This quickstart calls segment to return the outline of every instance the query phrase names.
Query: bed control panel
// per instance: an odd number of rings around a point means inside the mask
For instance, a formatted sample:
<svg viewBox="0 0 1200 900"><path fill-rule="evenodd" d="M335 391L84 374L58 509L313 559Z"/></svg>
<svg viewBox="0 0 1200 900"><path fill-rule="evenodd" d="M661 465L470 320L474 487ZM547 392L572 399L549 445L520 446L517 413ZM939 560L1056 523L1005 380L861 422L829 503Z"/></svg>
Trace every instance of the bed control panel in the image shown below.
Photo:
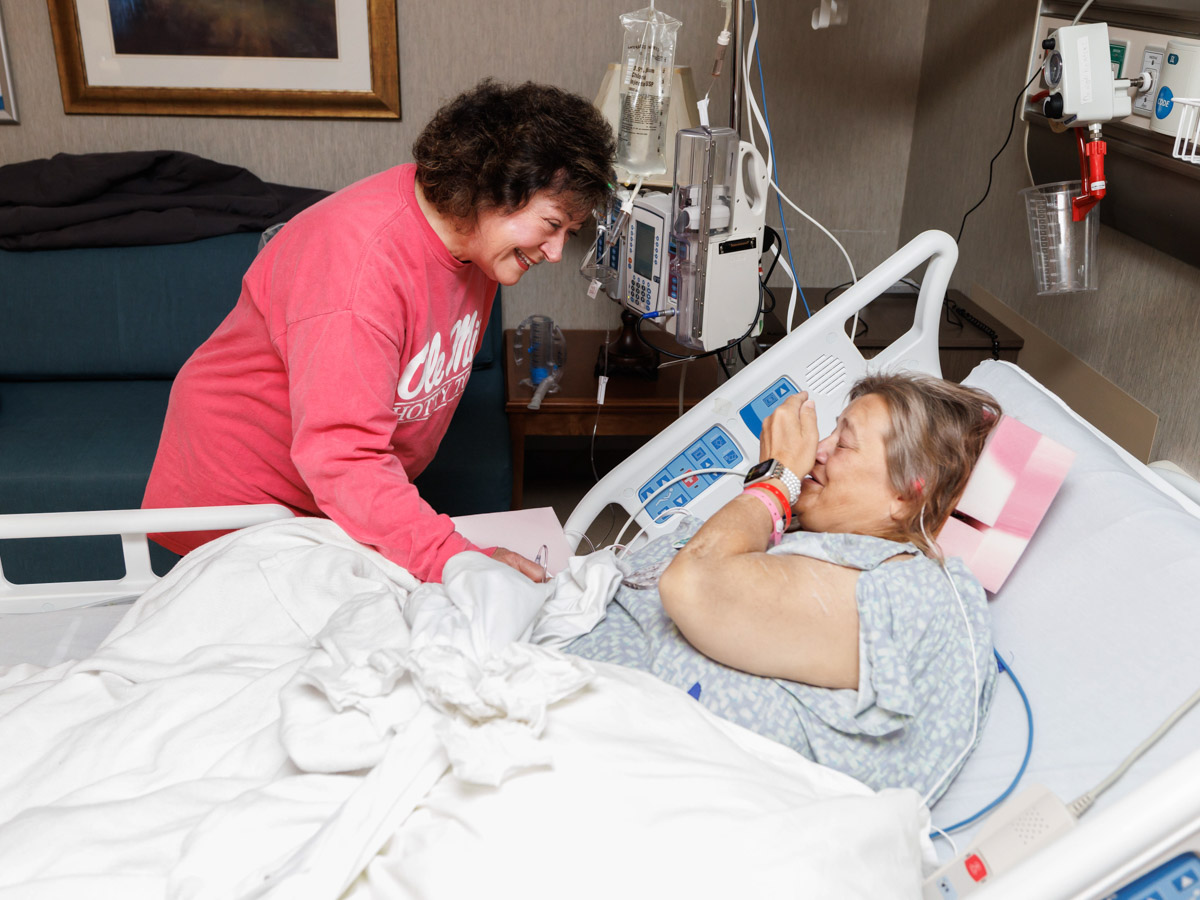
<svg viewBox="0 0 1200 900"><path fill-rule="evenodd" d="M728 432L720 426L714 426L673 459L651 479L643 484L638 491L639 502L643 502L675 477L692 473L692 477L681 479L659 495L646 506L647 514L656 518L669 508L683 506L705 491L720 478L719 474L703 474L706 469L735 469L745 461L744 455Z"/></svg>
<svg viewBox="0 0 1200 900"><path fill-rule="evenodd" d="M760 437L764 420L790 395L800 392L797 386L787 375L778 379L741 409L740 414L742 420L750 432Z"/></svg>
<svg viewBox="0 0 1200 900"><path fill-rule="evenodd" d="M1111 900L1193 900L1200 897L1200 859L1195 852L1186 852L1164 863L1145 875L1111 895Z"/></svg>

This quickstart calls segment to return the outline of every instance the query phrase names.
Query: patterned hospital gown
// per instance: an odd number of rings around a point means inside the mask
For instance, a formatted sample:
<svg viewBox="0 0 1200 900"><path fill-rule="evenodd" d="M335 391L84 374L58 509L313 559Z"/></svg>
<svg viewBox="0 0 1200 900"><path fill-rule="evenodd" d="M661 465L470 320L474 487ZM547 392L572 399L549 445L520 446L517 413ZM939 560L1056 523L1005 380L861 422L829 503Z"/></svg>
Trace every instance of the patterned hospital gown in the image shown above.
<svg viewBox="0 0 1200 900"><path fill-rule="evenodd" d="M976 707L981 734L998 672L992 654L990 619L985 593L958 558L946 564L964 604L961 608L940 565L920 554L915 546L861 535L798 533L789 535L769 553L803 555L862 570L856 593L860 627L858 688L834 690L752 675L722 665L693 649L663 611L656 588L635 589L622 585L596 629L572 642L565 650L581 656L644 670L690 694L715 714L791 747L811 759L854 776L872 788L911 786L933 802L948 786L947 770L961 767L960 755L971 738ZM627 558L632 570L648 571L670 559L702 523L690 516L673 533L658 538ZM970 623L974 646L969 646L963 606ZM916 555L884 562L907 551Z"/></svg>

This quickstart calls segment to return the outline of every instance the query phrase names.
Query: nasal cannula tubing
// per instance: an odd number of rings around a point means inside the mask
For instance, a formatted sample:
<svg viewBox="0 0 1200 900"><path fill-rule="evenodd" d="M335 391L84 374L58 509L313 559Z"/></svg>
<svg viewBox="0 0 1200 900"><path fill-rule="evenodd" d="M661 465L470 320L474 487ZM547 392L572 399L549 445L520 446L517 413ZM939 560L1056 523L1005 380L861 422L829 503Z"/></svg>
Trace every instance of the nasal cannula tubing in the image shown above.
<svg viewBox="0 0 1200 900"><path fill-rule="evenodd" d="M931 798L938 788L949 779L973 748L978 736L980 689L979 668L976 658L974 635L962 597L943 559L934 560L940 567L950 585L958 603L967 636L967 648L974 679L974 692L972 696L973 720L971 735L960 753L939 779L933 784L923 798L923 803L928 806ZM919 522L922 535L925 539L927 545L936 547L927 534L924 524L924 509L922 505Z"/></svg>

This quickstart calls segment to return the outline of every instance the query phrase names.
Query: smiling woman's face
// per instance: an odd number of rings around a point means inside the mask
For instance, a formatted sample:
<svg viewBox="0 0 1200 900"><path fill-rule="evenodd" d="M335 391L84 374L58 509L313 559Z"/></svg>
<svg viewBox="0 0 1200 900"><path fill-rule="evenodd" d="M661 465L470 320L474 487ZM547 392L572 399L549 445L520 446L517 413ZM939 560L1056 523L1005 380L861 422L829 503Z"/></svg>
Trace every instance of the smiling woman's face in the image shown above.
<svg viewBox="0 0 1200 900"><path fill-rule="evenodd" d="M877 394L866 394L850 404L839 417L836 429L819 443L814 468L802 484L802 491L795 508L800 523L808 531L883 535L891 529L894 516L903 511L904 501L893 489L888 475L886 438L891 428L890 415L886 402Z"/></svg>
<svg viewBox="0 0 1200 900"><path fill-rule="evenodd" d="M531 267L544 262L557 262L562 258L565 242L580 230L587 214L571 214L571 198L544 189L535 193L526 205L514 212L507 213L492 209L480 211L467 240L468 246L464 255L459 257L475 264L489 277L506 286L515 285Z"/></svg>

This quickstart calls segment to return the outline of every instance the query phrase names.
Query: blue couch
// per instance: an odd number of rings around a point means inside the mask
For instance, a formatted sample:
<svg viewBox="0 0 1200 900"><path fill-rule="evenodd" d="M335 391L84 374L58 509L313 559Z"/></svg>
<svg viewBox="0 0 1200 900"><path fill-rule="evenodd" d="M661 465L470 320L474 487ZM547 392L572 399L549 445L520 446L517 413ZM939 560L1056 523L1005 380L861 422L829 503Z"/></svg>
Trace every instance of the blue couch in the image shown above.
<svg viewBox="0 0 1200 900"><path fill-rule="evenodd" d="M213 237L184 244L23 252L0 251L0 514L139 507L157 445L173 376L195 348L214 330L236 301L242 276L257 251L260 235L256 232ZM423 496L439 511L454 515L508 509L511 490L512 465L504 403L501 315L499 294L463 400L436 460L416 482ZM15 582L116 578L123 574L118 537L0 541L4 576ZM156 571L166 571L177 557L156 546L152 555Z"/></svg>

